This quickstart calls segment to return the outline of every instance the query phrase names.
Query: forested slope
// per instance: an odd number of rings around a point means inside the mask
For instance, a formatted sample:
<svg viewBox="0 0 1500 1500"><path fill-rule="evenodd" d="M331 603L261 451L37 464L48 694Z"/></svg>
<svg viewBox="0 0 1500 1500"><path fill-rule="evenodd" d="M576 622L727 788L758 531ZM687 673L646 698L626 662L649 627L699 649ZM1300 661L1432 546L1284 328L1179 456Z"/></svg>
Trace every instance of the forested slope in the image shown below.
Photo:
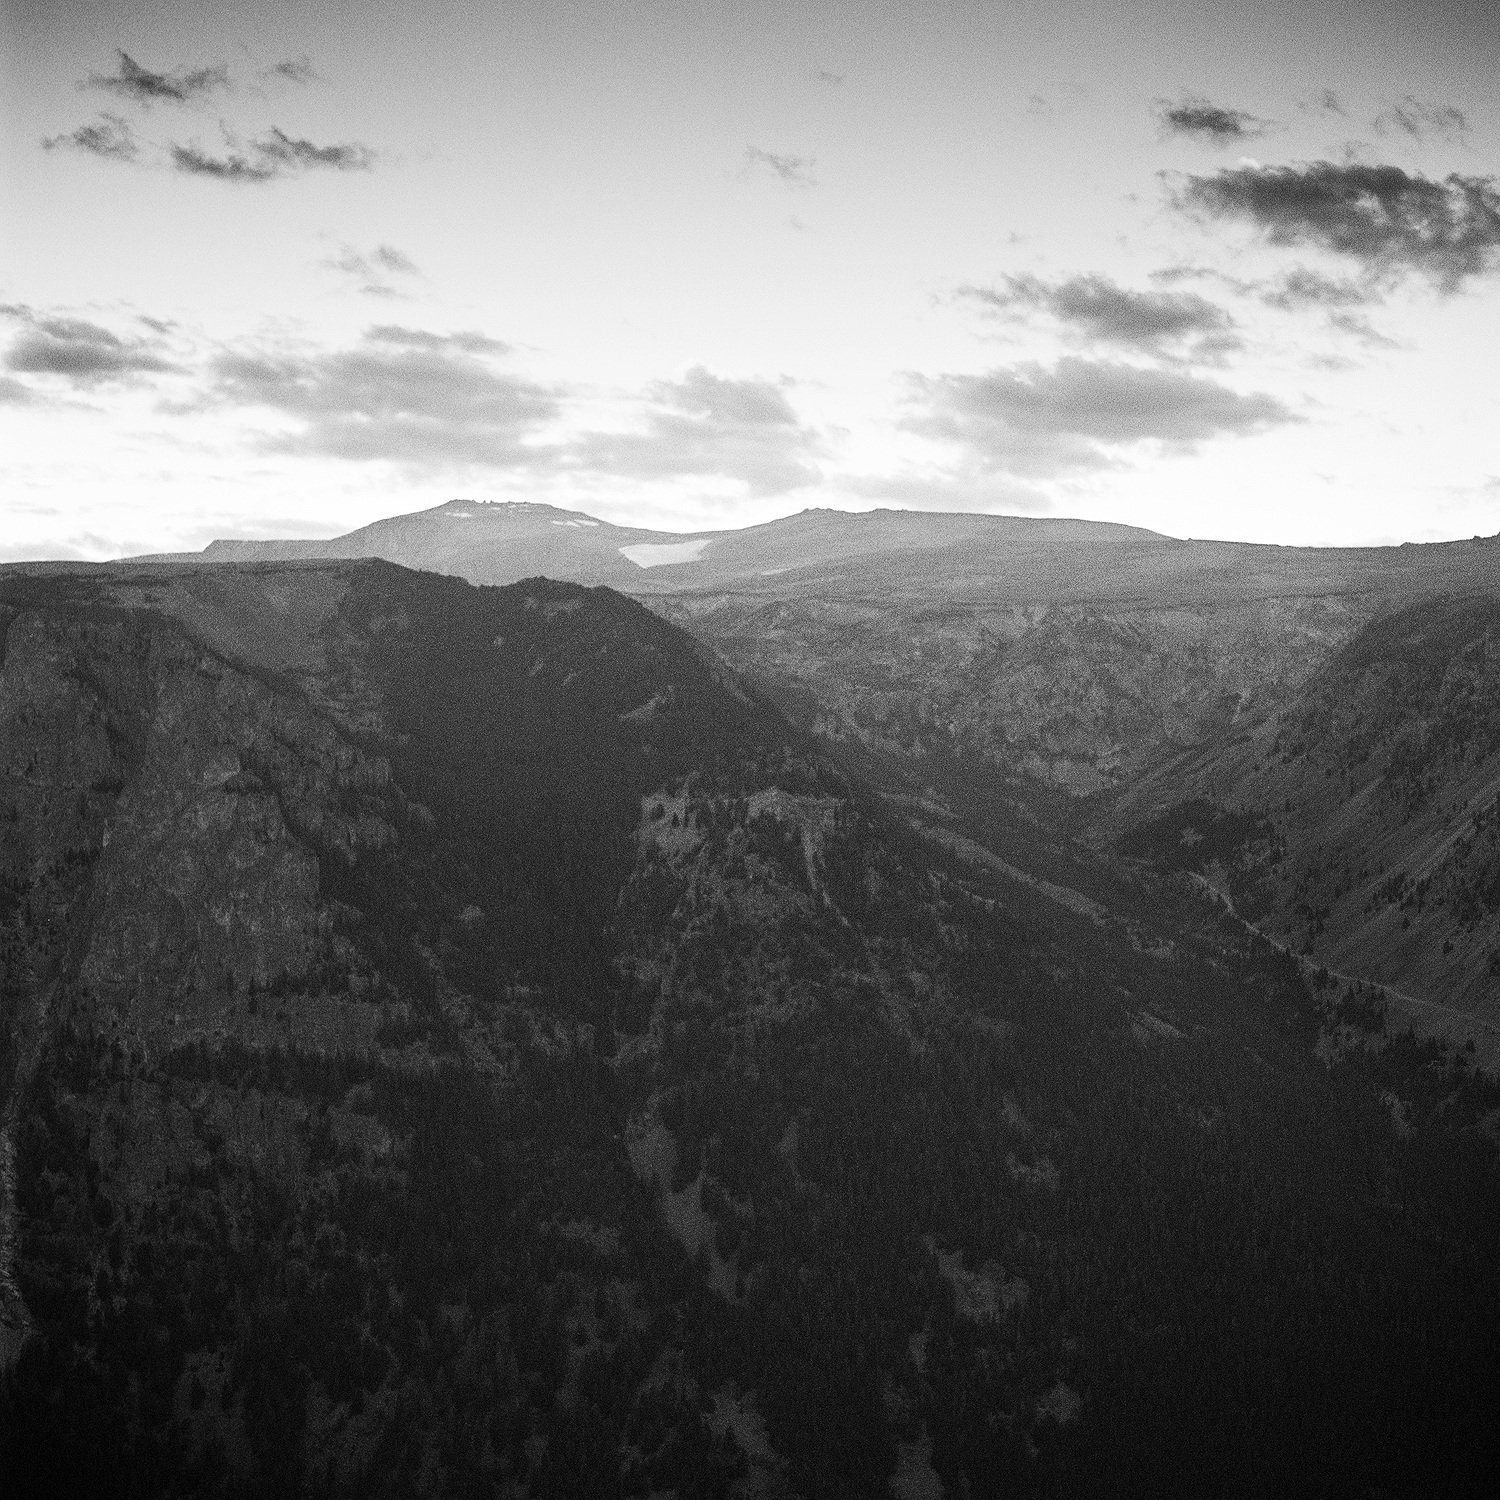
<svg viewBox="0 0 1500 1500"><path fill-rule="evenodd" d="M1411 1042L1319 1062L1321 1007L1290 962L1194 904L1113 918L925 838L687 636L616 594L537 580L490 590L374 563L0 576L0 791L6 1186L2 1274L11 1361L0 1395L0 1470L37 1494L847 1495L904 1494L1477 1493L1486 1489L1499 1331L1493 1085Z"/></svg>

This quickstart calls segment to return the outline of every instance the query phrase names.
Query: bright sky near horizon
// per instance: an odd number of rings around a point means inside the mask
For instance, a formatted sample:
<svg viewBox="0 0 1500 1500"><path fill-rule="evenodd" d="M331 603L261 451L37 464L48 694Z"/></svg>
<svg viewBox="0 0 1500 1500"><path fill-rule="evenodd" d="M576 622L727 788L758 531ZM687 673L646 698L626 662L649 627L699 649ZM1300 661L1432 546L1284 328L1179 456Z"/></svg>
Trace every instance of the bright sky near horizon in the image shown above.
<svg viewBox="0 0 1500 1500"><path fill-rule="evenodd" d="M0 561L194 548L217 536L322 536L462 495L566 505L612 521L687 531L751 524L815 505L1001 511L1118 520L1181 536L1347 545L1500 532L1500 8L1484 0L668 0L428 0L421 7L339 0L0 0Z"/></svg>

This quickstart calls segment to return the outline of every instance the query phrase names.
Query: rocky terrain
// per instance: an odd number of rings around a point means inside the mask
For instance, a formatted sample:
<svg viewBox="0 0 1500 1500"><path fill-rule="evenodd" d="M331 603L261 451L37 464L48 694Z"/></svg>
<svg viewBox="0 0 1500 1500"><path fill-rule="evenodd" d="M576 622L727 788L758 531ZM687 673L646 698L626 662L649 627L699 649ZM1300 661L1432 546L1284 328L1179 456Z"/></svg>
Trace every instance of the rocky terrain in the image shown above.
<svg viewBox="0 0 1500 1500"><path fill-rule="evenodd" d="M1461 754L1427 754L1421 810L1409 794L1377 795L1387 749L1399 760L1428 729L1426 700L1344 677L1339 663L1383 654L1408 688L1436 670L1424 641L1444 637L1459 601L1500 600L1500 540L1370 549L1298 549L1178 540L1123 526L988 516L813 511L758 527L686 537L629 530L547 507L456 502L322 543L215 543L203 557L309 554L378 555L487 582L509 582L530 570L623 588L707 642L784 712L889 791L950 806L963 821L1001 812L1007 842L1055 864L1067 847L1035 829L1066 829L1097 849L1114 849L1132 828L1197 801L1271 820L1288 861L1261 880L1247 910L1277 938L1329 967L1480 1018L1500 1019L1499 919L1488 903L1483 848L1495 790L1472 734ZM1479 677L1463 689L1465 722L1500 722L1492 683ZM1487 637L1469 611L1460 627L1471 655Z"/></svg>
<svg viewBox="0 0 1500 1500"><path fill-rule="evenodd" d="M487 589L374 561L0 570L0 1276L6 1373L0 1383L0 1470L30 1494L751 1495L1483 1492L1500 1326L1494 1172L1500 1089L1465 1057L1387 1030L1359 986L1319 982L1148 856L1092 852L920 739L818 738L768 697L712 650L619 593L538 579ZM909 659L868 617L860 627L890 656L868 698L828 707L853 724ZM1131 622L1125 610L1097 626L1100 664L1121 659ZM967 625L934 628L953 660L981 661ZM1160 734L1175 678L1163 667L1152 710Z"/></svg>
<svg viewBox="0 0 1500 1500"><path fill-rule="evenodd" d="M1249 918L1329 969L1377 976L1405 992L1440 1001L1491 1021L1500 1020L1500 613L1500 596L1446 599L1390 611L1357 634L1295 691L1232 732L1160 764L1111 804L1100 826L1105 833L1146 825L1174 861L1210 873ZM1221 807L1235 810L1242 841L1206 838Z"/></svg>

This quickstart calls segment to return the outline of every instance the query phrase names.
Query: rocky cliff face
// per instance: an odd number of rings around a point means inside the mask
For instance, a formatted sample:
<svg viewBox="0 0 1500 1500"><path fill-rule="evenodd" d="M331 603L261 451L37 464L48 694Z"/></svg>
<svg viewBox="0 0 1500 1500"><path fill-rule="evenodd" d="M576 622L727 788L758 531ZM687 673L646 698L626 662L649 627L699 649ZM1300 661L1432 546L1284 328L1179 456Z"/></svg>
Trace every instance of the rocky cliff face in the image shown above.
<svg viewBox="0 0 1500 1500"><path fill-rule="evenodd" d="M1267 830L1266 838L1215 852L1221 882L1266 929L1331 970L1377 978L1401 990L1493 1021L1500 1020L1500 849L1495 800L1500 794L1500 604L1484 598L1438 601L1391 612L1369 624L1293 693L1193 753L1165 761L1111 805L1101 828L1118 833L1133 823L1151 823L1189 838L1201 832L1173 810L1192 800L1236 811Z"/></svg>
<svg viewBox="0 0 1500 1500"><path fill-rule="evenodd" d="M1128 912L1020 868L949 808L880 798L697 642L618 594L537 580L490 590L376 563L0 573L0 1045L0 1280L8 1372L0 1381L0 1470L44 1494L872 1495L896 1483L919 1492L1065 1494L1333 1487L1352 1471L1396 1494L1488 1478L1480 1442L1497 1393L1493 1085L1458 1059L1408 1043L1349 1050L1331 1074L1316 1054L1324 1009L1292 962L1168 887L1137 889ZM885 635L876 691L907 692L924 650L982 672L1027 648L1005 702L1044 701L1047 616L994 627L939 621L909 649ZM1127 653L1129 620L1067 616L1057 627L1100 640L1082 683ZM1157 735L1195 637L1136 694Z"/></svg>
<svg viewBox="0 0 1500 1500"><path fill-rule="evenodd" d="M819 600L767 601L738 595L684 595L650 600L655 610L697 633L820 732L909 758L941 753L968 758L1017 783L1035 782L1079 797L1128 782L1168 751L1205 743L1298 686L1369 617L1370 604L1348 599L1272 599L1190 607L1114 607L1054 604L966 607Z"/></svg>

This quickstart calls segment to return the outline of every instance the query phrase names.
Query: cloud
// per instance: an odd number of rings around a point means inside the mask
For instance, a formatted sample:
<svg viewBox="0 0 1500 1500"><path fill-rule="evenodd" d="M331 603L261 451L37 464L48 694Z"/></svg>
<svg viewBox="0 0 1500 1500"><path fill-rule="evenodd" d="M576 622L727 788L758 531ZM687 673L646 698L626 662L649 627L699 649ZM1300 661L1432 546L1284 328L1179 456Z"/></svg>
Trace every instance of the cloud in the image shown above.
<svg viewBox="0 0 1500 1500"><path fill-rule="evenodd" d="M1380 300L1378 292L1366 284L1345 279L1329 277L1305 267L1297 267L1279 277L1262 294L1262 300L1268 305L1288 312L1313 307L1328 309L1345 309L1368 304Z"/></svg>
<svg viewBox="0 0 1500 1500"><path fill-rule="evenodd" d="M346 143L324 146L318 146L305 139L291 137L274 125L266 135L252 142L252 147L265 159L288 169L325 168L342 171L370 170L375 158L373 151L360 143Z"/></svg>
<svg viewBox="0 0 1500 1500"><path fill-rule="evenodd" d="M1342 101L1336 91L1330 88L1326 88L1298 101L1297 108L1304 113L1347 117L1347 112Z"/></svg>
<svg viewBox="0 0 1500 1500"><path fill-rule="evenodd" d="M352 460L387 460L423 467L440 468L472 464L521 468L546 456L523 441L557 414L555 392L495 368L475 351L501 350L506 346L477 334L437 335L389 326L371 330L358 346L343 350L312 352L284 349L224 352L213 363L212 402L224 405L265 408L291 420L294 428L264 441L270 451L323 455Z"/></svg>
<svg viewBox="0 0 1500 1500"><path fill-rule="evenodd" d="M361 284L358 289L362 295L386 297L402 296L385 278L389 276L420 276L420 270L412 259L394 246L382 243L369 252L364 253L347 244L341 244L338 254L323 263L329 267L356 278Z"/></svg>
<svg viewBox="0 0 1500 1500"><path fill-rule="evenodd" d="M1402 347L1399 341L1380 332L1362 315L1346 311L1337 311L1329 313L1328 324L1336 331L1353 338L1371 348L1395 349Z"/></svg>
<svg viewBox="0 0 1500 1500"><path fill-rule="evenodd" d="M1156 112L1162 129L1166 134L1189 136L1221 144L1250 139L1264 134L1271 124L1244 111L1216 105L1200 97L1188 97L1176 103L1160 99L1156 101Z"/></svg>
<svg viewBox="0 0 1500 1500"><path fill-rule="evenodd" d="M71 132L44 138L42 144L45 150L70 149L114 160L131 161L138 156L139 147L130 123L120 116L104 111L92 122L78 127Z"/></svg>
<svg viewBox="0 0 1500 1500"><path fill-rule="evenodd" d="M98 324L68 316L38 315L27 307L9 306L0 309L23 326L5 354L4 367L17 373L61 376L79 385L90 386L109 381L128 380L143 374L176 372L180 367L163 356L158 347L143 339L124 339Z"/></svg>
<svg viewBox="0 0 1500 1500"><path fill-rule="evenodd" d="M759 379L726 379L697 366L679 381L657 383L650 391L651 406L644 431L621 433L587 432L568 449L567 465L631 478L716 477L738 481L757 496L780 494L817 482L822 475L815 462L822 446L816 433L802 423L780 385Z"/></svg>
<svg viewBox="0 0 1500 1500"><path fill-rule="evenodd" d="M232 87L227 68L222 64L174 73L158 73L143 67L122 50L117 50L117 68L114 74L90 74L84 86L112 93L131 102L147 106L158 102L186 103L217 92L226 92Z"/></svg>
<svg viewBox="0 0 1500 1500"><path fill-rule="evenodd" d="M18 405L28 403L34 399L32 392L24 383L7 377L0 376L0 405Z"/></svg>
<svg viewBox="0 0 1500 1500"><path fill-rule="evenodd" d="M1028 96L1024 106L1024 113L1032 119L1049 124L1055 124L1075 112L1089 101L1090 96L1087 90L1076 84L1064 84L1049 93L1033 92Z"/></svg>
<svg viewBox="0 0 1500 1500"><path fill-rule="evenodd" d="M806 189L816 186L816 181L811 174L811 169L815 164L815 158L770 152L754 146L747 146L742 174L746 176L759 171L769 172L790 189Z"/></svg>
<svg viewBox="0 0 1500 1500"><path fill-rule="evenodd" d="M1044 475L1102 466L1111 461L1108 450L1150 440L1181 449L1215 437L1248 435L1298 420L1283 403L1264 393L1241 394L1216 382L1184 373L1069 357L1048 368L1033 363L976 375L913 376L913 395L924 410L906 424L918 432L963 444L984 467L1017 475Z"/></svg>
<svg viewBox="0 0 1500 1500"><path fill-rule="evenodd" d="M268 181L281 174L275 165L264 160L256 160L234 151L222 156L210 156L195 145L184 145L173 143L170 148L171 161L175 170L186 175L209 177L221 181L243 183Z"/></svg>
<svg viewBox="0 0 1500 1500"><path fill-rule="evenodd" d="M1285 166L1240 165L1209 176L1190 176L1176 196L1177 207L1210 218L1250 222L1273 246L1313 245L1358 261L1370 275L1392 277L1407 273L1421 274L1444 292L1454 292L1464 280L1490 271L1500 250L1500 197L1494 178L1451 174L1440 182L1387 165L1337 164L1321 161Z"/></svg>
<svg viewBox="0 0 1500 1500"><path fill-rule="evenodd" d="M1244 290L1257 295L1265 305L1286 312L1320 311L1326 313L1326 324L1333 332L1352 338L1372 349L1401 347L1398 342L1377 330L1362 314L1352 310L1380 303L1383 299L1379 290L1368 282L1332 277L1299 265L1270 282L1246 283ZM1348 361L1320 359L1325 368L1348 368Z"/></svg>
<svg viewBox="0 0 1500 1500"><path fill-rule="evenodd" d="M195 145L171 144L170 155L173 168L181 173L237 183L262 183L308 170L366 171L372 168L377 156L371 149L357 142L318 146L308 140L291 137L275 126L266 134L249 142L244 150L226 133L227 153L215 157Z"/></svg>
<svg viewBox="0 0 1500 1500"><path fill-rule="evenodd" d="M1421 102L1408 95L1404 99L1381 112L1373 122L1374 131L1383 136L1400 133L1419 141L1432 137L1451 142L1462 142L1467 138L1469 127L1467 118L1462 111L1451 105L1434 105Z"/></svg>
<svg viewBox="0 0 1500 1500"><path fill-rule="evenodd" d="M261 70L259 76L268 80L282 80L305 86L319 77L308 58L304 56L300 58L280 61Z"/></svg>
<svg viewBox="0 0 1500 1500"><path fill-rule="evenodd" d="M370 326L364 336L371 341L433 351L451 350L469 354L503 355L510 352L511 345L473 330L464 330L444 335L403 326L386 324Z"/></svg>
<svg viewBox="0 0 1500 1500"><path fill-rule="evenodd" d="M420 275L416 265L408 256L395 247L382 243L371 252L371 262L381 270L395 274Z"/></svg>
<svg viewBox="0 0 1500 1500"><path fill-rule="evenodd" d="M820 68L812 71L811 76L817 81L832 86L837 86L844 83L847 75L843 73L839 73L826 69Z"/></svg>
<svg viewBox="0 0 1500 1500"><path fill-rule="evenodd" d="M1215 358L1240 346L1231 317L1221 308L1201 296L1187 292L1145 292L1129 290L1100 275L1084 275L1049 284L1032 275L1006 276L1005 291L967 286L958 294L999 312L1017 309L1042 311L1088 340L1160 356L1192 342L1194 358Z"/></svg>

